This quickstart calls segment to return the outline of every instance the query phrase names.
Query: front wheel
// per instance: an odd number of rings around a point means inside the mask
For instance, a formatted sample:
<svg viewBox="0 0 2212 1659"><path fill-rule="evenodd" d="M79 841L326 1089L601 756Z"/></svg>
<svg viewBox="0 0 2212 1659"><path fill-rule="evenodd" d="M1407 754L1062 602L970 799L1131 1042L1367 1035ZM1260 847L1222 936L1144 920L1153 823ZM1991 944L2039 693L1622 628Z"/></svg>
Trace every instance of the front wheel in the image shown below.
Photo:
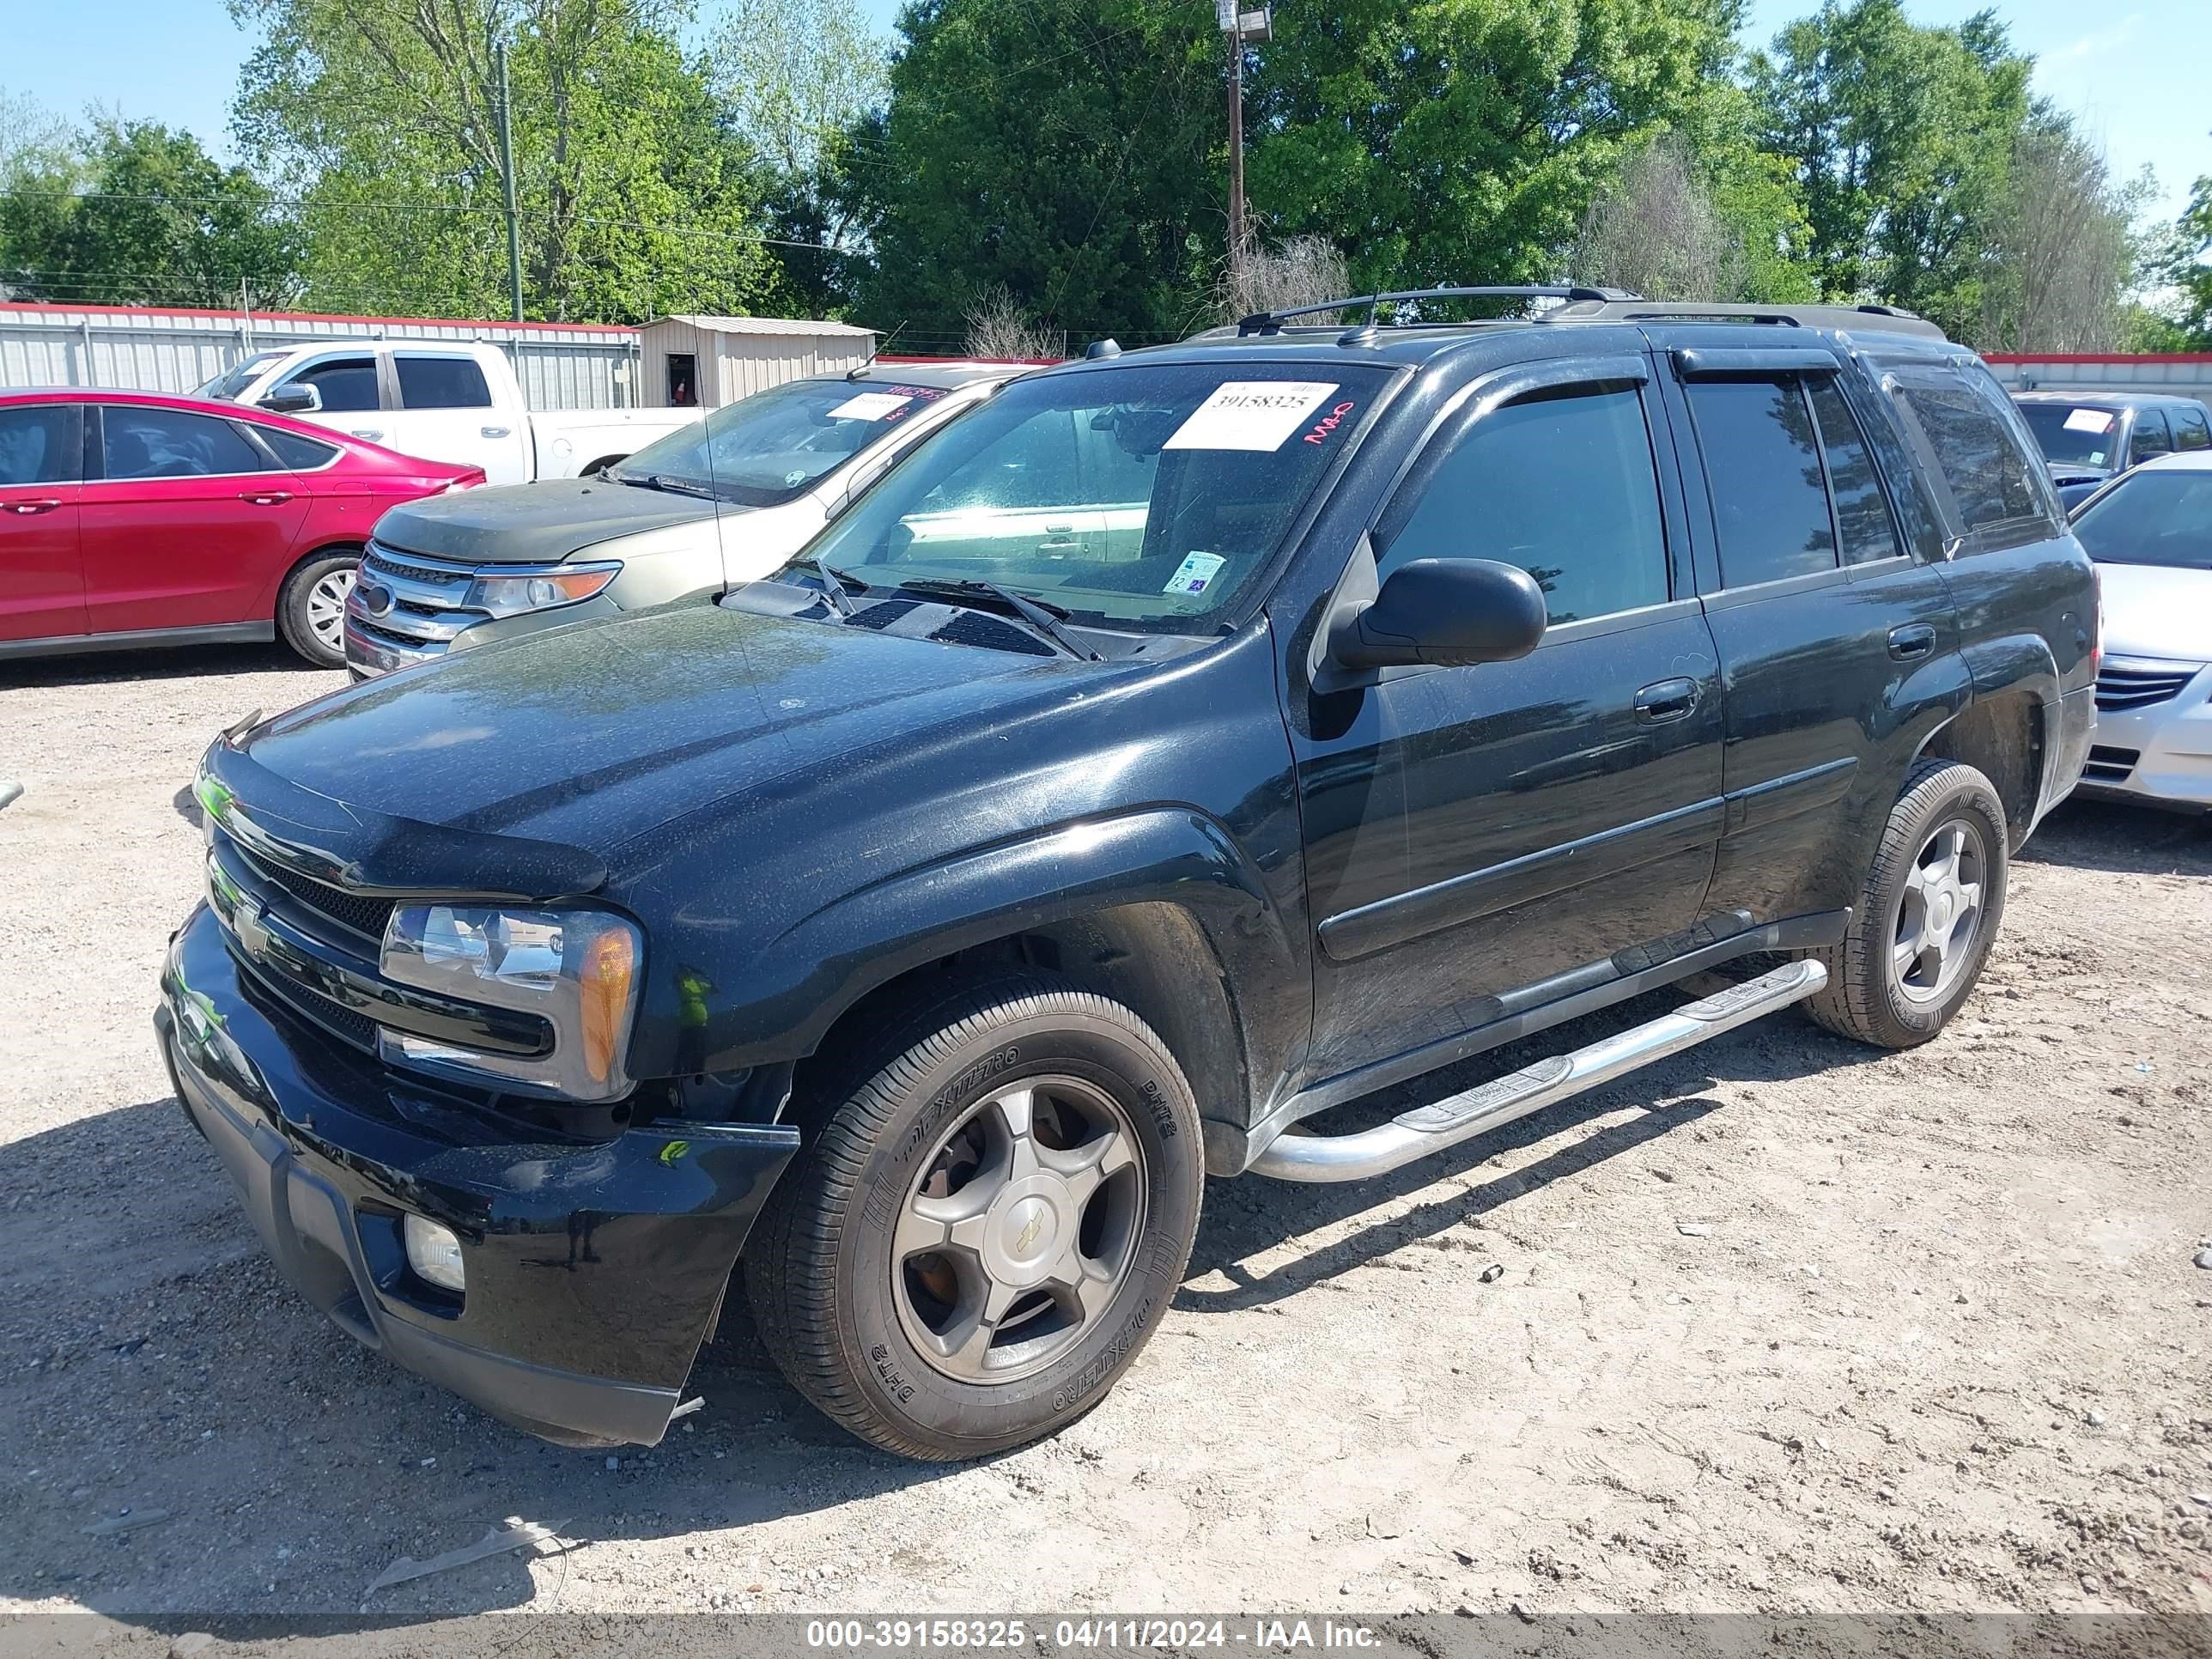
<svg viewBox="0 0 2212 1659"><path fill-rule="evenodd" d="M325 554L307 561L287 578L278 597L276 622L285 641L300 655L318 666L344 666L343 612L361 561L357 552Z"/></svg>
<svg viewBox="0 0 2212 1659"><path fill-rule="evenodd" d="M1915 1046L1934 1037L1966 1000L1978 980L2002 922L2008 864L2008 830L2002 803L1985 775L1964 763L1928 759L1916 766L1889 817L1842 945L1810 953L1829 969L1826 987L1804 1005L1810 1017L1829 1030L1893 1050Z"/></svg>
<svg viewBox="0 0 2212 1659"><path fill-rule="evenodd" d="M822 1411L863 1439L907 1456L938 1460L971 1457L1020 1445L1073 1420L1103 1396L1158 1325L1183 1271L1195 1235L1204 1170L1194 1103L1179 1067L1157 1036L1129 1008L1054 979L1028 975L952 988L919 1003L887 1030L870 1074L843 1098L821 1103L798 1162L776 1190L745 1256L746 1288L765 1346L789 1380Z"/></svg>

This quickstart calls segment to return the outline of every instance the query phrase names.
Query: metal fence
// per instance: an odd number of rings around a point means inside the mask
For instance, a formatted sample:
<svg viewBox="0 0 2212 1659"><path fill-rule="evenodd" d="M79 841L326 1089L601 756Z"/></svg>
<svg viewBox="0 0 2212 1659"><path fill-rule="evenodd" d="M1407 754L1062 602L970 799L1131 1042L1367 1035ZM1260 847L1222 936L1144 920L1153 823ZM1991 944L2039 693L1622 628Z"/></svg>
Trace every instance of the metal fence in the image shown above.
<svg viewBox="0 0 2212 1659"><path fill-rule="evenodd" d="M2212 400L2212 354L2167 354L2132 356L2066 356L1990 355L1985 359L1998 380L2009 389L2154 392Z"/></svg>
<svg viewBox="0 0 2212 1659"><path fill-rule="evenodd" d="M0 386L73 386L187 392L259 350L326 340L404 338L494 343L507 354L531 407L540 410L629 405L638 401L639 331L629 327L385 319L329 315L9 304L0 306Z"/></svg>

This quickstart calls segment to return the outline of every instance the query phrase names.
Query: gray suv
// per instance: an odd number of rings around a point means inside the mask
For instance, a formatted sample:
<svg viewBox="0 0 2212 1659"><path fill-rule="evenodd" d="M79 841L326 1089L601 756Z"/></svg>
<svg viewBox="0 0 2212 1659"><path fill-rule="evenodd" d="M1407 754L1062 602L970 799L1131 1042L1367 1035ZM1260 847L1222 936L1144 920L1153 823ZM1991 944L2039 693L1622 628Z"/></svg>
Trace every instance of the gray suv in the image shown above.
<svg viewBox="0 0 2212 1659"><path fill-rule="evenodd" d="M2197 399L2164 394L2100 392L2028 391L2012 394L2044 454L2064 507L2077 507L2106 482L2128 468L2168 453L2212 448L2212 410Z"/></svg>

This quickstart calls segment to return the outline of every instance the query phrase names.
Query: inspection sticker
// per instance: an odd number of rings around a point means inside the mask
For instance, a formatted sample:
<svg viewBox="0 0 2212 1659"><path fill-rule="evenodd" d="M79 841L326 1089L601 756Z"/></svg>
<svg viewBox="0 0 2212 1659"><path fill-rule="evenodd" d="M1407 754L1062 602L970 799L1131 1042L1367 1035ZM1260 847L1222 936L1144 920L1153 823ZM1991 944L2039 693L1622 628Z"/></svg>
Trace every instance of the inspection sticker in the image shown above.
<svg viewBox="0 0 2212 1659"><path fill-rule="evenodd" d="M1337 384L1287 381L1229 382L1218 386L1163 445L1164 449L1275 451L1337 390Z"/></svg>
<svg viewBox="0 0 2212 1659"><path fill-rule="evenodd" d="M1164 593L1198 595L1202 593L1226 562L1224 556L1194 550L1187 555L1163 590Z"/></svg>
<svg viewBox="0 0 2212 1659"><path fill-rule="evenodd" d="M2069 413L2063 425L2069 430L2100 434L2109 431L2114 423L2115 416L2111 412L2090 409L2075 409Z"/></svg>
<svg viewBox="0 0 2212 1659"><path fill-rule="evenodd" d="M866 392L854 396L829 411L830 417L872 421L887 419L913 400L911 397L884 392Z"/></svg>

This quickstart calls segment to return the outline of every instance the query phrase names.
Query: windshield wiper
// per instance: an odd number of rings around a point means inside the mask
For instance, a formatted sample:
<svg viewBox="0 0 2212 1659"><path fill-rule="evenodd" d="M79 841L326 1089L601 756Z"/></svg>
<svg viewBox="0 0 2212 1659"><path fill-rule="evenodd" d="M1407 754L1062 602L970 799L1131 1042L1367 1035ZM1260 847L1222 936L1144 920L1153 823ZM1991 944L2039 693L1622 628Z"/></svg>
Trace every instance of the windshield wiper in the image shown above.
<svg viewBox="0 0 2212 1659"><path fill-rule="evenodd" d="M1102 661L1100 654L1073 641L1058 624L1073 613L1062 607L981 579L950 579L916 577L902 580L896 585L902 591L969 600L988 599L1012 614L1012 619L1026 623L1033 632L1069 655L1082 660Z"/></svg>
<svg viewBox="0 0 2212 1659"><path fill-rule="evenodd" d="M867 592L871 585L858 578L840 571L817 558L809 557L793 562L793 568L811 570L817 575L830 608L842 619L851 617L854 610L848 589Z"/></svg>
<svg viewBox="0 0 2212 1659"><path fill-rule="evenodd" d="M713 491L669 474L633 474L626 471L617 472L610 470L601 475L611 477L617 483L709 500L717 499Z"/></svg>

